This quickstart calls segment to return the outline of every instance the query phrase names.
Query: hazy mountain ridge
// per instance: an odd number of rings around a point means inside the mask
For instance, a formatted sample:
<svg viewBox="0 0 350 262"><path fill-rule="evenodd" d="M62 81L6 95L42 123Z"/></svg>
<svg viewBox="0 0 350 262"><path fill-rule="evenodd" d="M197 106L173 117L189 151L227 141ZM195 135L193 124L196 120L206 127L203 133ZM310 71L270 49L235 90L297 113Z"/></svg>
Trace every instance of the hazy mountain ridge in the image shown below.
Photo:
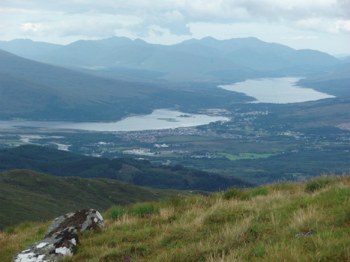
<svg viewBox="0 0 350 262"><path fill-rule="evenodd" d="M157 108L177 107L186 109L208 107L217 107L221 104L247 100L242 95L231 93L221 90L212 89L213 85L209 87L202 85L201 92L195 91L191 84L171 84L139 81L133 82L95 76L85 73L29 60L14 55L4 51L0 51L0 106L0 118L21 118L41 120L72 120L79 121L90 120L99 121L120 119L131 114L146 114Z"/></svg>
<svg viewBox="0 0 350 262"><path fill-rule="evenodd" d="M0 50L0 119L21 118L39 120L101 121L108 120L117 120L132 114L146 114L157 108L176 108L187 111L209 108L217 108L224 107L233 103L249 101L250 98L238 93L230 92L216 88L218 84L242 81L249 78L272 77L290 75L307 75L311 73L327 72L340 62L336 58L321 52L309 50L297 50L278 44L266 43L255 38L237 39L221 41L210 38L199 40L189 40L173 46L153 45L140 40L113 37L109 39L90 41L78 41L66 46L55 45L27 40L16 40L8 42L0 42L0 47L21 55L60 66L55 66L22 58ZM71 67L74 71L61 66Z"/></svg>
<svg viewBox="0 0 350 262"><path fill-rule="evenodd" d="M87 118L103 119L104 117L114 115L116 119L124 116L127 112L121 110L130 100L136 101L146 94L155 90L152 88L121 81L95 77L84 73L72 71L67 69L36 62L18 57L6 52L0 51L0 74L5 77L0 77L1 106L1 114L5 117L43 118L52 119L66 117L78 118L82 119ZM137 106L125 108L136 113L151 109L142 108L142 104L138 104ZM19 105L12 112L6 113L9 108L13 107L17 100ZM104 116L100 114L104 110Z"/></svg>
<svg viewBox="0 0 350 262"><path fill-rule="evenodd" d="M333 94L341 98L348 98L350 95L350 61L334 68L326 73L321 75L311 76L307 78L300 81L300 84L304 86L311 87L322 92Z"/></svg>
<svg viewBox="0 0 350 262"><path fill-rule="evenodd" d="M29 39L14 39L16 40L8 41L0 41L0 49L4 50L22 57L35 60L35 58L40 61L40 57L52 52L63 46L61 45L54 44L43 42L39 42L33 41Z"/></svg>
<svg viewBox="0 0 350 262"><path fill-rule="evenodd" d="M54 46L48 45L40 55L32 49L36 42L31 42L31 48L24 52L27 41L23 41L23 47L18 49L19 41L1 43L0 48L37 60L49 63L71 67L94 68L102 71L123 68L138 70L145 70L161 74L163 78L173 80L215 80L219 79L217 75L219 73L229 79L234 80L244 71L248 78L261 74L272 75L299 74L303 75L311 73L320 72L339 63L337 59L325 53L312 50L296 50L280 44L267 43L255 38L246 38L226 40L218 40L211 38L206 38L199 40L188 40L178 44L169 46L152 44L147 43L141 40L132 40L122 37L113 37L108 39L85 41L77 41L65 46ZM38 43L38 50L44 43Z"/></svg>

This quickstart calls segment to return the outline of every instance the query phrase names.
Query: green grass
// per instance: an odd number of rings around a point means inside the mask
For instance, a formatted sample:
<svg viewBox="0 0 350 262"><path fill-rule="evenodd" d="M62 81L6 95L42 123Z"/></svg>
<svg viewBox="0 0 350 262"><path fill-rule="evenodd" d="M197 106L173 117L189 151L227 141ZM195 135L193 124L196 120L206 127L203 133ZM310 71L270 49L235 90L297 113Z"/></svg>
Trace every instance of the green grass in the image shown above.
<svg viewBox="0 0 350 262"><path fill-rule="evenodd" d="M136 204L130 208L130 212L129 213L134 216L143 217L147 217L155 214L159 214L160 210L160 208L157 204L153 203L139 203L141 204Z"/></svg>
<svg viewBox="0 0 350 262"><path fill-rule="evenodd" d="M159 214L160 210L159 206L155 203L137 203L127 208L127 207L123 206L114 206L107 211L106 213L107 217L108 217L113 220L117 220L124 216L128 214L129 215L141 217L148 217L155 214Z"/></svg>
<svg viewBox="0 0 350 262"><path fill-rule="evenodd" d="M326 187L332 183L334 181L328 177L324 176L319 178L313 179L308 182L307 183L305 187L305 191L310 192L314 192L321 189Z"/></svg>
<svg viewBox="0 0 350 262"><path fill-rule="evenodd" d="M113 206L113 207L109 209L107 213L111 219L115 220L121 218L125 213L126 215L126 208L121 206Z"/></svg>
<svg viewBox="0 0 350 262"><path fill-rule="evenodd" d="M100 233L87 233L82 236L80 246L76 255L66 261L174 261L203 261L207 262L226 261L350 261L350 177L343 177L320 177L331 181L325 186L311 191L307 189L312 181L303 184L291 183L283 183L243 190L231 190L206 196L195 195L186 197L174 197L164 201L135 204L125 207L113 207L105 213L106 226ZM12 231L0 233L0 257L9 262L14 254L39 237L46 225L39 224L19 226Z"/></svg>
<svg viewBox="0 0 350 262"><path fill-rule="evenodd" d="M267 187L263 187L261 186L250 190L244 190L235 188L231 188L227 190L223 193L223 198L227 200L233 199L246 200L259 196L267 196L269 191Z"/></svg>

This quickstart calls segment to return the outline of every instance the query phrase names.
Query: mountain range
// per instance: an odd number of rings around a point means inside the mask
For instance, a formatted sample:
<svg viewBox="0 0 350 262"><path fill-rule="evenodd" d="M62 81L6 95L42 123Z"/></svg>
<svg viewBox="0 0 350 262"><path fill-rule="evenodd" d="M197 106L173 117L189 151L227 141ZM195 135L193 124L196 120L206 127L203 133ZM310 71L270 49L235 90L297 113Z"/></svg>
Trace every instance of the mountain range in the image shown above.
<svg viewBox="0 0 350 262"><path fill-rule="evenodd" d="M219 84L241 81L249 78L291 76L307 76L306 81L300 83L314 87L325 87L329 93L337 95L347 95L346 81L338 81L339 75L335 75L330 89L328 79L324 79L325 75L343 70L343 62L325 53L312 50L297 50L279 44L267 43L255 38L234 39L221 41L211 38L206 38L199 40L190 40L171 46L149 44L141 40L132 40L125 38L114 37L109 39L89 41L79 41L66 45L57 45L27 40L16 40L0 43L0 56L0 119L21 118L35 120L104 121L117 120L133 114L146 114L157 108L175 108L186 112L206 108L219 108L252 100L247 96L217 88Z"/></svg>
<svg viewBox="0 0 350 262"><path fill-rule="evenodd" d="M338 59L322 52L311 50L296 50L280 44L268 43L252 37L226 40L219 40L209 37L198 40L194 39L170 46L151 44L138 39L134 40L122 37L114 37L100 40L79 41L66 45L57 45L27 40L15 40L7 42L0 42L0 49L5 50L24 57L46 63L75 68L88 69L98 73L112 75L124 73L146 78L165 79L179 81L212 81L226 79L233 81L244 77L290 75L303 75L311 73L320 72L339 63Z"/></svg>
<svg viewBox="0 0 350 262"><path fill-rule="evenodd" d="M247 100L243 95L225 91L217 88L213 89L213 84L201 84L199 89L198 85L192 84L178 84L158 82L141 82L137 80L132 82L103 76L96 76L87 71L83 72L29 60L0 50L0 118L4 119L19 118L38 120L50 120L91 121L118 120L132 114L146 114L157 108L177 108L187 110L209 107L215 107L234 102Z"/></svg>

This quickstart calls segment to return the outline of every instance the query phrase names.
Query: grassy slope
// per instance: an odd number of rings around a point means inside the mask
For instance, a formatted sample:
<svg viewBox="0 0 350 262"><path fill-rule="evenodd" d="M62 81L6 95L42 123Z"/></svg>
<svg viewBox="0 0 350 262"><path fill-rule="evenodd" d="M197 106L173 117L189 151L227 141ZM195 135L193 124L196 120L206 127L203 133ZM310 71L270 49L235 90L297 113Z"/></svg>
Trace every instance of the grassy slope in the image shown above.
<svg viewBox="0 0 350 262"><path fill-rule="evenodd" d="M83 208L95 208L105 210L114 204L119 204L123 205L141 201L153 201L176 193L138 187L122 183L114 180L100 179L86 179L74 177L56 177L25 170L17 170L13 171L0 173L0 229L5 226L12 225L26 221L31 221L46 220L67 212Z"/></svg>
<svg viewBox="0 0 350 262"><path fill-rule="evenodd" d="M87 233L82 237L80 247L76 256L65 261L209 261L350 261L350 212L350 177L341 178L323 178L304 184L278 184L241 191L235 189L209 196L195 196L174 199L159 203L137 204L124 209L114 207L106 213L106 228L100 233ZM24 224L10 232L0 234L0 256L6 261L29 243L41 237L47 225L39 224Z"/></svg>

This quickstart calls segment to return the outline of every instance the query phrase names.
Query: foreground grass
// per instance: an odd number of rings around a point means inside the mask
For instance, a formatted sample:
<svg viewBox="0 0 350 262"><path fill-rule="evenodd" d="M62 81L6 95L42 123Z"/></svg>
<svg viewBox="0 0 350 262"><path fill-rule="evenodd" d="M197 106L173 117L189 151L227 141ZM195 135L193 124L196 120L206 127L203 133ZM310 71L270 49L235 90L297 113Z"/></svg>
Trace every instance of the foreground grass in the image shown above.
<svg viewBox="0 0 350 262"><path fill-rule="evenodd" d="M209 262L220 261L350 261L350 177L333 178L323 177L305 184L278 184L246 190L232 189L222 193L217 193L210 196L193 196L182 198L176 198L157 203L134 204L128 207L113 207L106 214L106 227L102 232L83 234L77 255L64 261L205 261ZM14 254L39 237L47 225L20 226L9 232L0 234L0 256L3 261L10 261Z"/></svg>

